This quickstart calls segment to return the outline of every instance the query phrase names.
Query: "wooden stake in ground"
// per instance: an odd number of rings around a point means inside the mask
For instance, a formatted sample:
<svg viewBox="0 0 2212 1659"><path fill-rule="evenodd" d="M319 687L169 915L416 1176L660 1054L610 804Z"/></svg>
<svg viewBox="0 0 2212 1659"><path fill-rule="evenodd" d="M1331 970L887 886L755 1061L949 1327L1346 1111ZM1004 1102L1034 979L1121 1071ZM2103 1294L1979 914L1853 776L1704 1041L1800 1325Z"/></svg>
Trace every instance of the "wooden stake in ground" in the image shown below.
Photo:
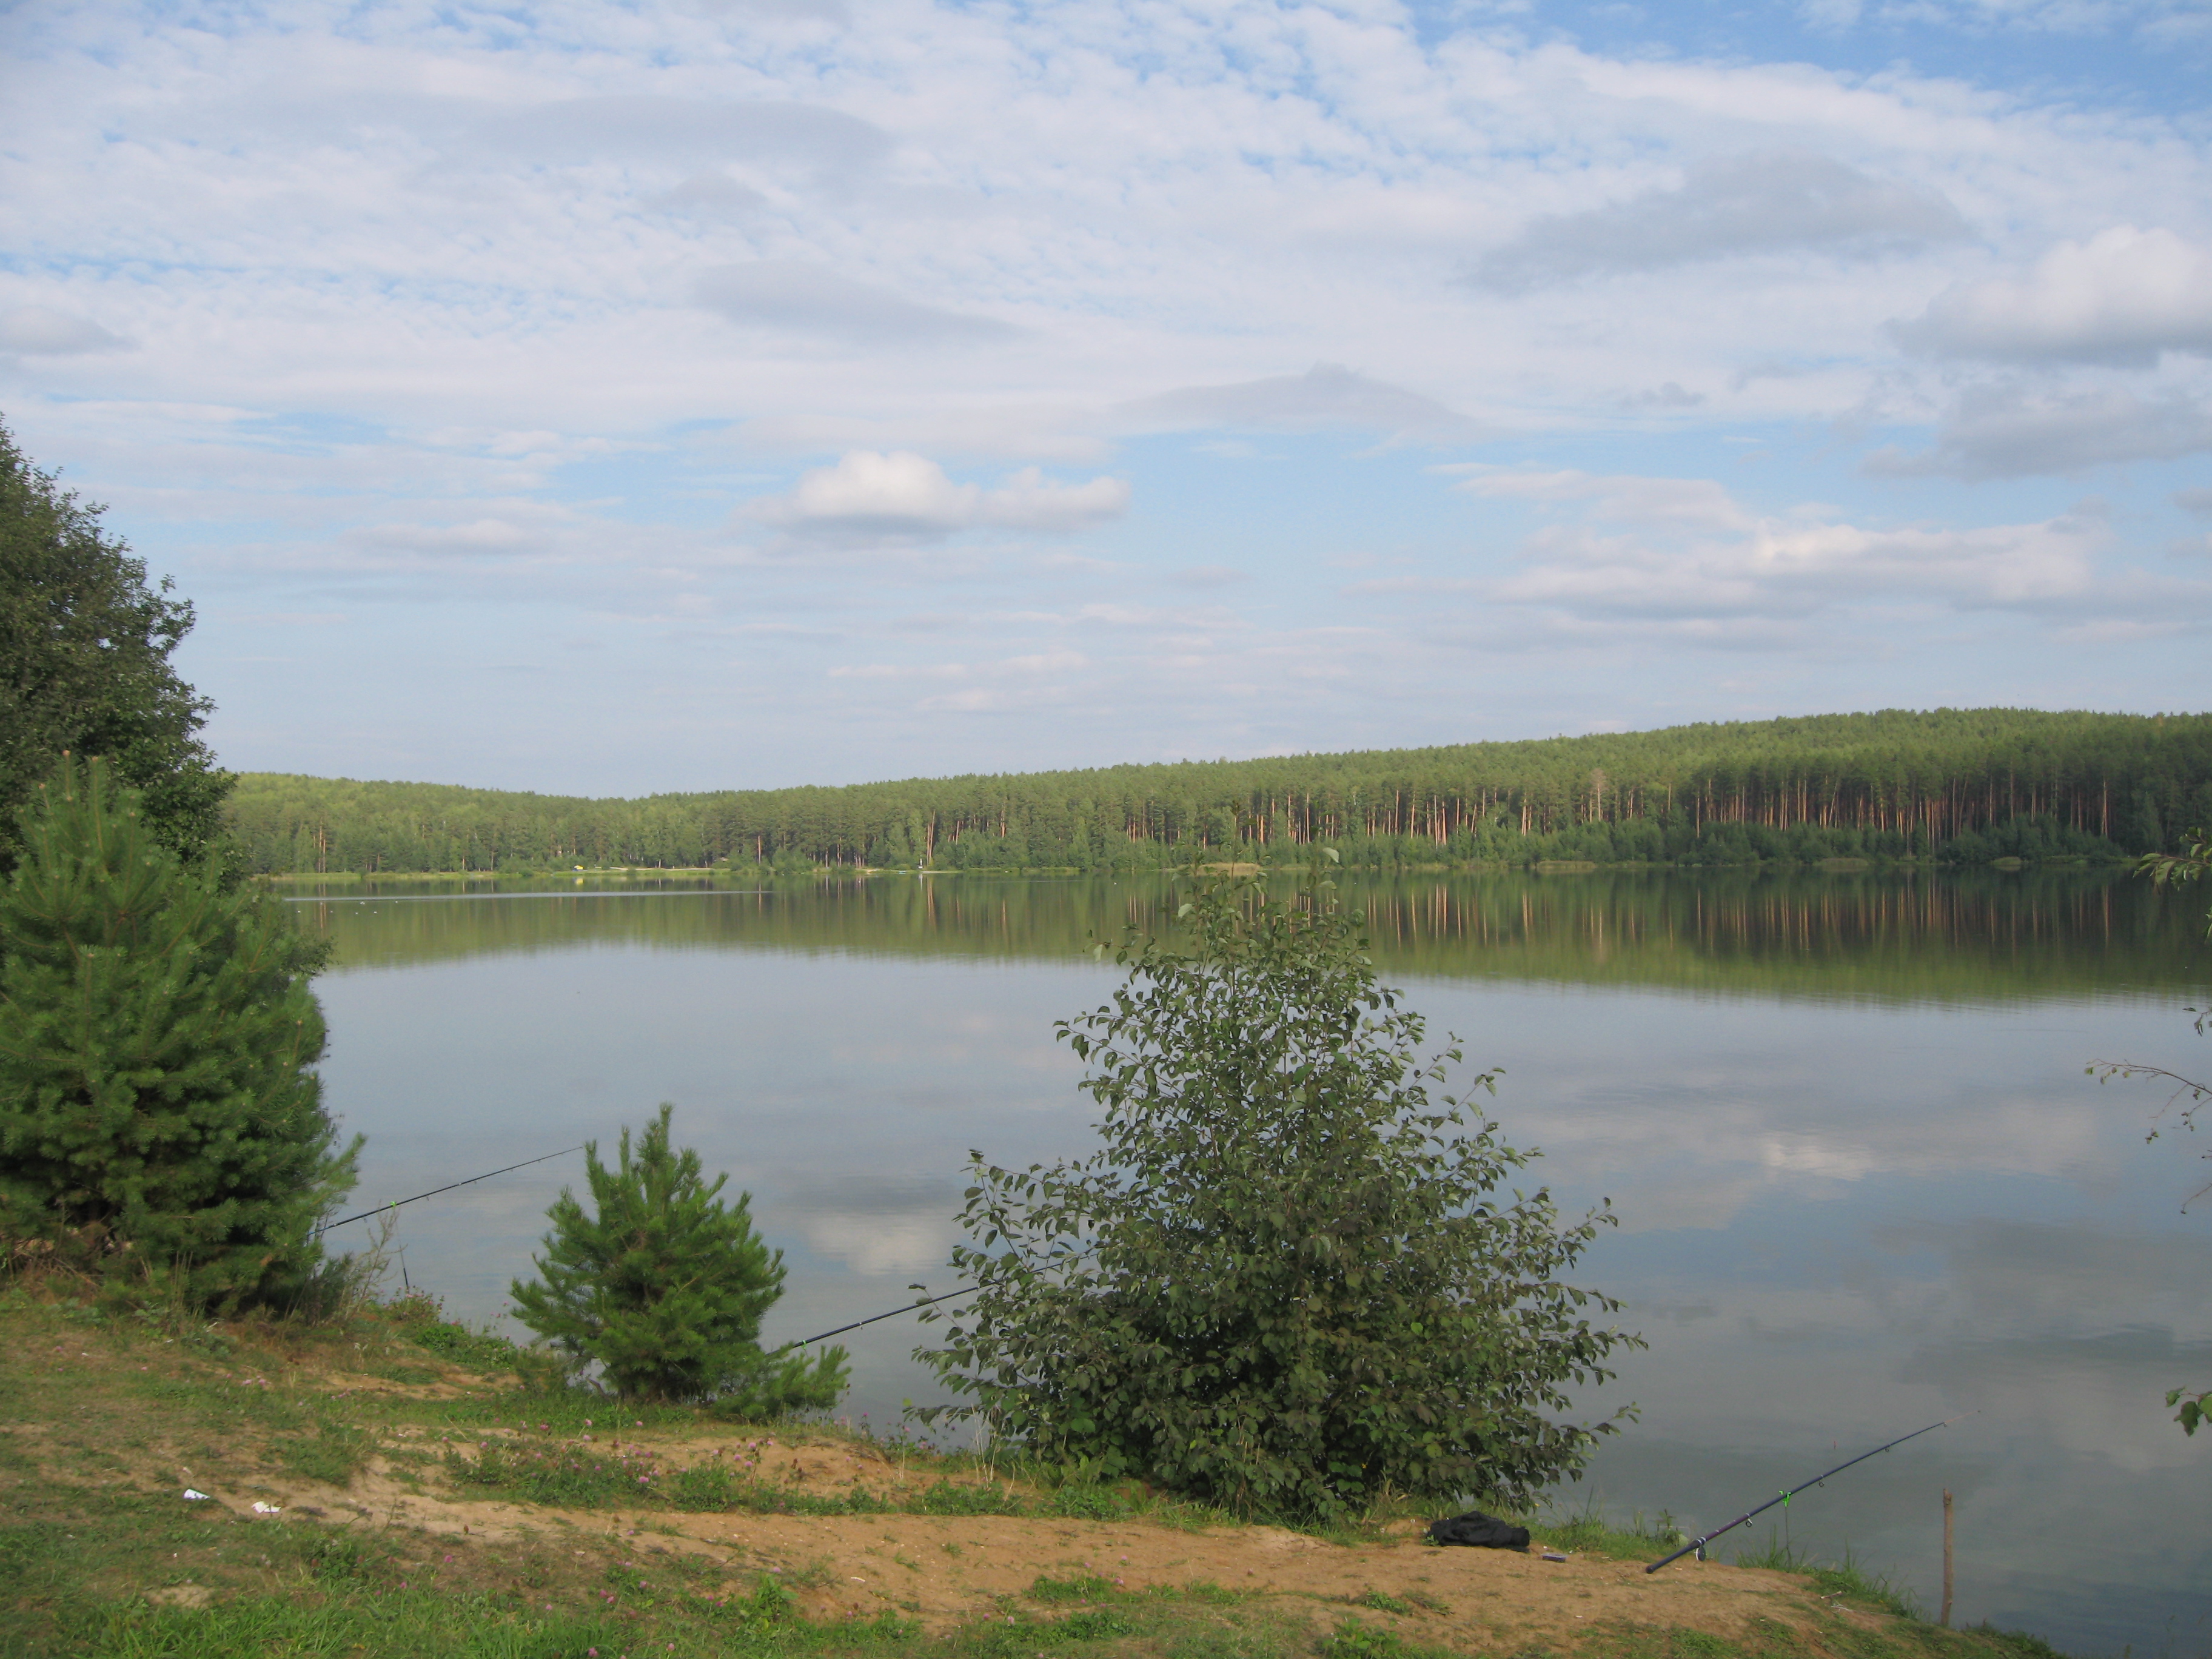
<svg viewBox="0 0 2212 1659"><path fill-rule="evenodd" d="M1939 1624L1947 1630L1950 1626L1953 1604L1954 1576L1953 1561L1954 1507L1952 1492L1947 1487L1942 1492L1943 1526L1942 1544L1942 1601Z"/></svg>

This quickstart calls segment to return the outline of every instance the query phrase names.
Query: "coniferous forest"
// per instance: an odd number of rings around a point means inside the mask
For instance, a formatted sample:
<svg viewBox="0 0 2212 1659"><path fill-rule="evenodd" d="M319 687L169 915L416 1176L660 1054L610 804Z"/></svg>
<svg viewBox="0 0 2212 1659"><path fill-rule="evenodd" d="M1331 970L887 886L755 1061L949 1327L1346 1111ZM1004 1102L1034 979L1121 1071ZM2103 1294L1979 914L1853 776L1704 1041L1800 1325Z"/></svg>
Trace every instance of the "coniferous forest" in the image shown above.
<svg viewBox="0 0 2212 1659"><path fill-rule="evenodd" d="M1737 864L1762 860L1929 859L1954 863L2111 858L2171 848L2182 830L2212 820L2212 716L1938 709L1686 726L1644 732L1259 759L595 799L433 785L245 774L227 809L252 869L269 873L544 871L574 866L1103 870L1215 861L1297 864L1327 845L1353 866L1557 862Z"/></svg>

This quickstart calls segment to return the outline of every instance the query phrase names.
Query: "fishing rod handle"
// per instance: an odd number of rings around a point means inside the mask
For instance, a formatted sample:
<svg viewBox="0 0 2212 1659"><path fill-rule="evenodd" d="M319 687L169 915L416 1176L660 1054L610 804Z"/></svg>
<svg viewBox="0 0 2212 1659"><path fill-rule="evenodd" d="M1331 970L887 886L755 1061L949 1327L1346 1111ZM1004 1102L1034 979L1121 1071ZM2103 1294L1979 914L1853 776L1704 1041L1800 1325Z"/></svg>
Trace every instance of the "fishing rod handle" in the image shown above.
<svg viewBox="0 0 2212 1659"><path fill-rule="evenodd" d="M1723 1527L1693 1540L1668 1556L1646 1566L1644 1571L1648 1576L1694 1552L1703 1559L1703 1551L1712 1540L1748 1521L1756 1510L1732 1521Z"/></svg>

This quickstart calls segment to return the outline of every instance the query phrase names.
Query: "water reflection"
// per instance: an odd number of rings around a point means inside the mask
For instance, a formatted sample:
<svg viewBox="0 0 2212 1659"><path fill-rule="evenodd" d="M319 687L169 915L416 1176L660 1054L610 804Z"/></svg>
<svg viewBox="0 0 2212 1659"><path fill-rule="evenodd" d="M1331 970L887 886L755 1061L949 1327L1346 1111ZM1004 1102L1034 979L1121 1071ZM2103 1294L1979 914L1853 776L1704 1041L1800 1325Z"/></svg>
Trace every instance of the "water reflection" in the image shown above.
<svg viewBox="0 0 2212 1659"><path fill-rule="evenodd" d="M1979 1414L1794 1502L1783 1519L1797 1544L1860 1556L1932 1592L1942 1486L1960 1495L1960 1616L2027 1626L2081 1652L2212 1650L2212 1530L2203 1524L2212 1436L2185 1440L2160 1402L2167 1387L2212 1380L2212 1224L2177 1211L2197 1168L2172 1143L2142 1144L2153 1091L2096 1087L2081 1068L2100 1054L2186 1061L2197 1042L2179 1009L2203 989L2200 915L2127 881L1996 876L1965 881L1804 876L1493 878L1346 883L1372 917L1382 960L1441 1035L1457 1030L1475 1064L1505 1067L1495 1111L1570 1206L1611 1199L1624 1223L1587 1258L1583 1279L1623 1297L1652 1344L1589 1408L1638 1401L1643 1419L1599 1456L1590 1486L1602 1504L1712 1524L1860 1448L1958 1411ZM339 944L339 968L321 982L334 1036L326 1071L331 1103L371 1139L364 1204L615 1130L673 1098L681 1136L744 1188L793 1273L769 1336L795 1337L898 1304L916 1278L940 1287L969 1148L1007 1164L1083 1152L1091 1113L1051 1023L1102 1000L1115 975L1087 956L1088 938L1160 914L1162 884L961 882L755 893L441 902L382 896L309 907ZM568 1169L552 1164L403 1212L410 1271L473 1316L495 1315ZM931 1385L908 1357L918 1332L899 1321L855 1334L855 1411L882 1421Z"/></svg>
<svg viewBox="0 0 2212 1659"><path fill-rule="evenodd" d="M2129 993L2200 983L2208 963L2201 906L2108 872L1843 874L1802 871L1342 877L1340 896L1366 913L1380 960L1395 972L1792 996L1968 1000ZM714 948L734 944L896 957L1073 959L1127 928L1157 929L1179 901L1168 881L884 878L739 892L695 882L616 889L499 887L497 883L428 893L422 884L356 885L301 900L317 926L335 932L345 966L621 942ZM491 888L502 903L456 903Z"/></svg>

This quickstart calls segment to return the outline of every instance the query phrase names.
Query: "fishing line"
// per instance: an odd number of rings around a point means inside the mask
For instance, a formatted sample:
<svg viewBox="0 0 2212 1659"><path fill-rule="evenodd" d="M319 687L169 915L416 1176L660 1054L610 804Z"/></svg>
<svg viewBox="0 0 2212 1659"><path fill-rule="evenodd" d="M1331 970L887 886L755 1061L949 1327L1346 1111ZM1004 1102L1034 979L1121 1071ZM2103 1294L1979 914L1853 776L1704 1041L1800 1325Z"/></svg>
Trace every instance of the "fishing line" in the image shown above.
<svg viewBox="0 0 2212 1659"><path fill-rule="evenodd" d="M337 1227L379 1215L408 1204L533 1164L562 1157L584 1148L580 1144L552 1154L545 1155L436 1188L407 1199L398 1200L318 1227L311 1231L311 1237Z"/></svg>
<svg viewBox="0 0 2212 1659"><path fill-rule="evenodd" d="M830 1337L971 1293L981 1287L971 1285L960 1290L921 1300L804 1339L786 1344L775 1352L780 1353L821 1341Z"/></svg>
<svg viewBox="0 0 2212 1659"><path fill-rule="evenodd" d="M1683 1547L1644 1568L1646 1574L1651 1574L1684 1556L1696 1551L1703 1560L1703 1548L1713 1540L1778 1504L1786 1505L1793 1496L1821 1485L1826 1480L1862 1462L1926 1433L1978 1413L1971 1411L1915 1431L1845 1462L1797 1487L1784 1492L1732 1521L1691 1541Z"/></svg>

